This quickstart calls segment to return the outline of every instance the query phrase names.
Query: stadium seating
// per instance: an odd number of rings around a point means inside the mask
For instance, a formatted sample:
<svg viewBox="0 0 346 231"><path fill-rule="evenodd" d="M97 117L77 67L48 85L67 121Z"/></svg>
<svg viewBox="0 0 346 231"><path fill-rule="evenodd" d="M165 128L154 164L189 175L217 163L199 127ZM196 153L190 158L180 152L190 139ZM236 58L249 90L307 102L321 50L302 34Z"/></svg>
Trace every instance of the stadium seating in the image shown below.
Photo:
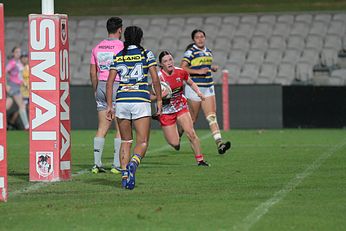
<svg viewBox="0 0 346 231"><path fill-rule="evenodd" d="M189 16L124 16L124 26L135 25L142 27L144 34L143 45L157 54L162 50L170 50L175 57L176 62L178 66L187 45L192 42L191 37L192 30L198 28L202 29L206 32L207 40L207 46L213 51L215 64L219 65L221 69L229 70L231 84L314 84L315 72L324 71L330 77L324 82L333 85L346 85L346 81L339 77L346 73L343 69L339 70L344 62L342 57L346 57L346 13L333 12L323 13L317 13L253 14L203 15ZM107 17L69 17L69 28L71 75L71 84L90 84L88 70L91 49L102 39L106 37L107 33L105 27ZM21 33L28 29L27 18L6 18L5 25L6 53L9 57L12 49L16 44L27 50L27 33ZM214 74L216 83L220 83L221 72Z"/></svg>

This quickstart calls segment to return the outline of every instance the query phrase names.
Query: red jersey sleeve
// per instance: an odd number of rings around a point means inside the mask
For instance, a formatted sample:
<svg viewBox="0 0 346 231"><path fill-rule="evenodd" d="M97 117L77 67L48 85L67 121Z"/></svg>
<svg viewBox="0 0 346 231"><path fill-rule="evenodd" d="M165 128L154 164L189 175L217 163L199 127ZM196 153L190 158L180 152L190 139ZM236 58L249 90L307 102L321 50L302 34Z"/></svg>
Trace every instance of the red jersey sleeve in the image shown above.
<svg viewBox="0 0 346 231"><path fill-rule="evenodd" d="M186 81L188 80L189 76L188 72L186 70L182 70L183 72L183 80Z"/></svg>

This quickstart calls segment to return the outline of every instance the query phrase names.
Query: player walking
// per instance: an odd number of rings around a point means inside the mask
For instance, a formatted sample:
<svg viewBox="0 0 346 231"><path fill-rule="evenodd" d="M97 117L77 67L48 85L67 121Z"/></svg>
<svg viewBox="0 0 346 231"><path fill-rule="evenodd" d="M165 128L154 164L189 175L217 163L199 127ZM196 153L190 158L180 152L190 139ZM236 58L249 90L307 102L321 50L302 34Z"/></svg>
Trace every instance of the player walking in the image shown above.
<svg viewBox="0 0 346 231"><path fill-rule="evenodd" d="M105 172L101 159L104 147L105 137L111 125L112 121L106 120L106 111L107 107L106 96L106 82L108 78L110 65L113 61L113 56L123 49L123 42L121 41L122 27L122 19L117 17L112 17L108 19L107 24L108 38L103 40L92 49L90 65L90 78L91 80L96 102L98 114L98 129L95 137L94 138L94 165L92 169L93 173ZM111 172L116 173L121 173L118 169L120 166L119 153L121 142L119 131L118 127L114 141L114 160L112 165ZM119 85L119 79L118 75L113 84L113 89L115 93ZM113 107L115 107L115 95L114 93L113 102Z"/></svg>
<svg viewBox="0 0 346 231"><path fill-rule="evenodd" d="M218 151L219 154L223 154L231 147L231 143L229 141L223 142L219 128L216 115L216 103L213 78L210 71L217 72L218 66L212 64L213 59L211 50L206 47L205 44L206 37L204 31L197 29L192 32L191 37L194 43L188 46L180 66L189 73L192 79L197 85L206 98L203 102L195 91L191 87L187 85L185 89L185 94L187 98L191 115L194 123L197 119L201 107L208 122L214 139L217 145Z"/></svg>
<svg viewBox="0 0 346 231"><path fill-rule="evenodd" d="M148 87L148 73L149 71L154 88L157 93L157 102L158 114L160 114L162 106L160 82L156 70L156 59L152 52L143 48L140 44L143 36L143 32L141 28L134 26L126 27L124 34L125 40L124 45L124 49L114 57L114 62L111 66L109 76L107 83L107 119L111 120L114 116L114 111L112 105L113 90L112 85L118 72L120 76L120 84L116 94L116 108L115 112L121 135L121 152L120 159L122 170L122 187L128 189L133 189L135 186L135 173L137 168L145 154L148 147L151 117L151 106L150 95ZM130 153L133 140L132 129L132 124L136 132L136 144L134 148L132 158Z"/></svg>
<svg viewBox="0 0 346 231"><path fill-rule="evenodd" d="M158 117L165 137L168 143L178 151L180 148L180 140L177 127L177 123L184 129L192 147L198 166L210 166L204 160L201 150L199 139L193 127L193 122L187 105L187 101L183 93L184 83L185 81L202 101L206 99L198 87L191 79L186 71L180 68L174 66L174 60L170 52L164 51L159 54L159 61L161 68L159 75L160 79L168 84L172 90L172 98L163 101L162 115Z"/></svg>

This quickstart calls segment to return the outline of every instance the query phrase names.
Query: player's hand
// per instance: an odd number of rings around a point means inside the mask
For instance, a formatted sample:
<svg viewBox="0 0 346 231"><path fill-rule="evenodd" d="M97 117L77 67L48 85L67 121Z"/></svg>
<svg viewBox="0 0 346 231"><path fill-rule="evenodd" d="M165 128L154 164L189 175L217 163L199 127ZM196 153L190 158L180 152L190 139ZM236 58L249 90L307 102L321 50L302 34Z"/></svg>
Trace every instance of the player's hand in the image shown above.
<svg viewBox="0 0 346 231"><path fill-rule="evenodd" d="M113 120L115 116L114 113L114 109L111 107L107 107L106 114L106 119L110 121L112 121Z"/></svg>
<svg viewBox="0 0 346 231"><path fill-rule="evenodd" d="M198 70L198 74L203 75L208 73L209 69L207 68L203 68Z"/></svg>
<svg viewBox="0 0 346 231"><path fill-rule="evenodd" d="M206 98L204 94L200 92L199 94L198 92L198 95L202 101L205 101Z"/></svg>
<svg viewBox="0 0 346 231"><path fill-rule="evenodd" d="M213 65L212 64L211 69L213 72L217 72L217 71L219 68L219 66L217 65Z"/></svg>

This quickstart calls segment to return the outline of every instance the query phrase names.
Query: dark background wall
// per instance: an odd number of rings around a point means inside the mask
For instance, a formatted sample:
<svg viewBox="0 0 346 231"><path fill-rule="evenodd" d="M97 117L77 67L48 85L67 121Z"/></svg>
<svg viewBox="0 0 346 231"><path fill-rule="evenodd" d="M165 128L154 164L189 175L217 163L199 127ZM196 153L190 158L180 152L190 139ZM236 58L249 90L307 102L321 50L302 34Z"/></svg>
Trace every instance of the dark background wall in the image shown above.
<svg viewBox="0 0 346 231"><path fill-rule="evenodd" d="M320 127L341 128L346 127L346 87L325 87L303 86L257 85L229 85L229 94L230 128L246 128L260 129L281 128L285 127L290 128L302 127L315 128ZM73 129L97 129L97 117L96 106L91 86L71 86L71 116ZM220 127L222 128L222 89L221 85L216 85L215 89L217 101L217 114ZM202 111L196 123L196 128L209 128ZM152 128L159 128L159 123L153 120Z"/></svg>

